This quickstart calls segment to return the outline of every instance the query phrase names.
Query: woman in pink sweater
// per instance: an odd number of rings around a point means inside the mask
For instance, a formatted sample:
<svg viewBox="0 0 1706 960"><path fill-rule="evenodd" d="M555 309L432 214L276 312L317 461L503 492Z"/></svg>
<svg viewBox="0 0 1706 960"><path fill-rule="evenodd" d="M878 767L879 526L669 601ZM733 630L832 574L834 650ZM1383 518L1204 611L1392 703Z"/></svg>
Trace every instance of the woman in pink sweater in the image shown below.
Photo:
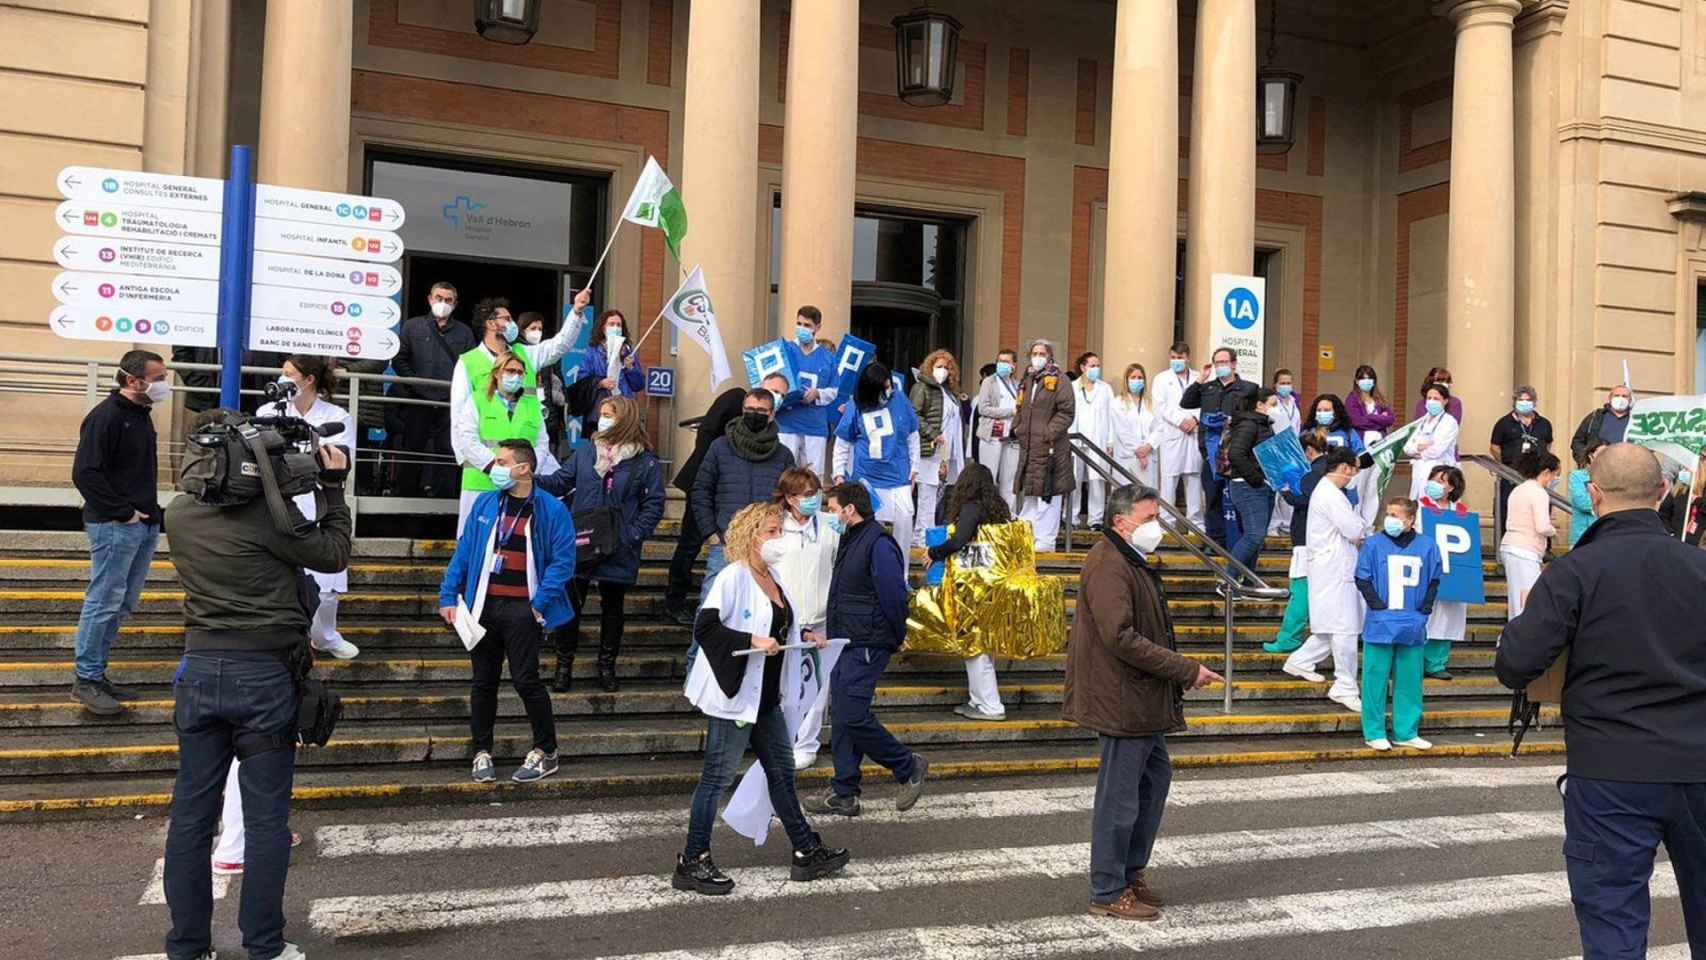
<svg viewBox="0 0 1706 960"><path fill-rule="evenodd" d="M1548 490L1560 477L1560 462L1556 456L1543 450L1533 450L1519 456L1516 466L1525 479L1509 495L1506 506L1505 532L1499 546L1499 555L1505 569L1508 593L1508 619L1515 619L1522 611L1527 594L1540 576L1542 558L1549 549L1549 539L1558 533L1551 520L1552 505Z"/></svg>

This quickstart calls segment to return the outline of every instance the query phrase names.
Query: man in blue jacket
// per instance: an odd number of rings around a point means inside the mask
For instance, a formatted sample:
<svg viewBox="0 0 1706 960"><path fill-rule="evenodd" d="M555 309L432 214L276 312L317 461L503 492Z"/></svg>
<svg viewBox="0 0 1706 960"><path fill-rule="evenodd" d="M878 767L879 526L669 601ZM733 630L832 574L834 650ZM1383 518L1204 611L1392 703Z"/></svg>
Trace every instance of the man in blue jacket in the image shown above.
<svg viewBox="0 0 1706 960"><path fill-rule="evenodd" d="M557 499L535 489L536 452L527 440L500 440L489 475L497 489L483 493L475 501L439 589L440 617L454 627L460 603L485 632L471 649L472 679L470 710L474 756L471 776L475 782L488 783L497 779L492 758L499 681L507 658L513 687L523 702L532 729L533 747L511 779L531 783L556 773L559 767L552 704L539 670L539 655L545 634L568 623L574 615L565 591L575 569L576 541L571 515Z"/></svg>
<svg viewBox="0 0 1706 960"><path fill-rule="evenodd" d="M791 453L780 440L775 416L776 398L770 391L761 387L749 390L742 402L740 417L726 426L724 434L712 442L698 468L689 497L688 508L693 511L696 527L711 540L700 597L702 602L716 576L727 564L722 548L722 536L731 517L743 507L772 498L782 473L796 464Z"/></svg>
<svg viewBox="0 0 1706 960"><path fill-rule="evenodd" d="M898 544L875 519L869 493L861 483L848 482L827 489L825 511L828 524L841 536L829 591L826 631L831 639L849 639L831 674L832 747L835 775L828 791L804 801L806 811L821 815L858 816L862 760L867 756L890 770L902 788L896 800L897 811L910 810L922 794L929 763L895 738L871 712L875 689L891 657L905 642L908 599L903 561Z"/></svg>

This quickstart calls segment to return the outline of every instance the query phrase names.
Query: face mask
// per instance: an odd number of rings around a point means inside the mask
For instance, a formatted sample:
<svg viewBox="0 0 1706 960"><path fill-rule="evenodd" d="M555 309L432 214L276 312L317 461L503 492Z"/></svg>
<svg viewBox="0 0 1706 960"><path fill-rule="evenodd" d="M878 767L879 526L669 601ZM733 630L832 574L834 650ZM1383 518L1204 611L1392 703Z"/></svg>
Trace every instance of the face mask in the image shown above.
<svg viewBox="0 0 1706 960"><path fill-rule="evenodd" d="M1336 419L1334 411L1318 411L1315 414L1315 421L1319 426L1326 427L1330 427Z"/></svg>
<svg viewBox="0 0 1706 960"><path fill-rule="evenodd" d="M767 427L770 421L767 413L755 411L748 411L743 413L743 424L754 433L762 431Z"/></svg>
<svg viewBox="0 0 1706 960"><path fill-rule="evenodd" d="M847 530L847 525L838 512L827 515L826 520L829 528L838 535L845 534Z"/></svg>
<svg viewBox="0 0 1706 960"><path fill-rule="evenodd" d="M1033 355L1030 359L1031 370L1041 371L1047 364L1047 357L1043 356Z"/></svg>
<svg viewBox="0 0 1706 960"><path fill-rule="evenodd" d="M1443 501L1446 492L1443 484L1437 481L1429 480L1424 484L1424 493L1428 498L1437 502Z"/></svg>
<svg viewBox="0 0 1706 960"><path fill-rule="evenodd" d="M785 557L787 552L785 542L780 537L762 542L760 549L760 557L763 563L768 566L777 566Z"/></svg>
<svg viewBox="0 0 1706 960"><path fill-rule="evenodd" d="M1131 394L1136 395L1140 395L1143 391L1145 387L1145 380L1141 378L1132 378L1128 380L1128 388Z"/></svg>
<svg viewBox="0 0 1706 960"><path fill-rule="evenodd" d="M1388 516L1384 519L1383 528L1386 534L1395 538L1401 535L1405 531L1404 522L1400 519L1392 516Z"/></svg>
<svg viewBox="0 0 1706 960"><path fill-rule="evenodd" d="M1369 393L1373 391L1376 381L1372 378L1362 378L1355 381L1360 392Z"/></svg>
<svg viewBox="0 0 1706 960"><path fill-rule="evenodd" d="M1185 372L1187 368L1187 360L1180 358L1170 358L1169 365L1171 371L1176 374Z"/></svg>
<svg viewBox="0 0 1706 960"><path fill-rule="evenodd" d="M810 345L814 341L815 335L815 331L805 326L796 325L795 338L797 343L802 346Z"/></svg>
<svg viewBox="0 0 1706 960"><path fill-rule="evenodd" d="M1514 405L1516 413L1525 415L1533 413L1535 409L1535 403L1530 400L1517 400Z"/></svg>
<svg viewBox="0 0 1706 960"><path fill-rule="evenodd" d="M499 490L509 490L515 485L516 481L512 474L512 468L501 464L493 464L489 476L495 487Z"/></svg>
<svg viewBox="0 0 1706 960"><path fill-rule="evenodd" d="M1152 520L1136 527L1128 537L1128 543L1140 554L1146 557L1152 555L1159 545L1164 535L1164 530L1158 520Z"/></svg>
<svg viewBox="0 0 1706 960"><path fill-rule="evenodd" d="M1276 394L1283 398L1288 398L1292 395L1293 389L1292 385L1288 384L1282 384L1275 388Z"/></svg>
<svg viewBox="0 0 1706 960"><path fill-rule="evenodd" d="M1233 372L1231 367L1227 365L1215 365L1214 370L1215 376L1220 379L1225 379L1231 376Z"/></svg>
<svg viewBox="0 0 1706 960"><path fill-rule="evenodd" d="M1011 376L1014 370L1014 365L1006 361L998 361L996 364L996 375L1004 378Z"/></svg>
<svg viewBox="0 0 1706 960"><path fill-rule="evenodd" d="M166 402L171 397L171 386L168 380L152 381L147 384L145 392L150 403L157 404Z"/></svg>
<svg viewBox="0 0 1706 960"><path fill-rule="evenodd" d="M527 344L537 344L541 342L542 338L542 331L537 329L528 329L525 333L523 338Z"/></svg>
<svg viewBox="0 0 1706 960"><path fill-rule="evenodd" d="M802 516L810 517L816 514L820 508L821 504L821 494L814 494L807 497L802 497L797 504L797 509Z"/></svg>
<svg viewBox="0 0 1706 960"><path fill-rule="evenodd" d="M513 343L517 340L519 332L517 325L513 320L508 320L505 324L503 331L503 336L506 342Z"/></svg>
<svg viewBox="0 0 1706 960"><path fill-rule="evenodd" d="M773 409L780 409L785 395L771 389L770 393L773 399Z"/></svg>
<svg viewBox="0 0 1706 960"><path fill-rule="evenodd" d="M1444 402L1437 400L1431 399L1426 401L1425 408L1427 412L1430 416L1438 416L1442 414L1444 410Z"/></svg>
<svg viewBox="0 0 1706 960"><path fill-rule="evenodd" d="M1688 485L1691 483L1692 477L1691 471L1685 469L1680 471L1677 479L1679 484ZM1555 484L1556 480L1552 482Z"/></svg>
<svg viewBox="0 0 1706 960"><path fill-rule="evenodd" d="M1084 371L1086 378L1093 383L1101 381L1101 367L1087 367Z"/></svg>
<svg viewBox="0 0 1706 960"><path fill-rule="evenodd" d="M623 338L622 327L618 325L611 325L606 328L605 340L614 340L620 342Z"/></svg>
<svg viewBox="0 0 1706 960"><path fill-rule="evenodd" d="M504 393L509 394L514 394L519 392L522 388L524 381L524 376L519 374L504 374L501 381L501 388Z"/></svg>
<svg viewBox="0 0 1706 960"><path fill-rule="evenodd" d="M281 388L291 391L300 392L300 389L293 379L286 375L281 375L277 378L277 382Z"/></svg>
<svg viewBox="0 0 1706 960"><path fill-rule="evenodd" d="M454 304L444 301L435 301L431 303L429 308L431 313L435 318L442 319L449 317L454 312Z"/></svg>
<svg viewBox="0 0 1706 960"><path fill-rule="evenodd" d="M1621 396L1616 396L1611 399L1610 404L1612 409L1617 412L1623 412L1628 410L1630 406L1630 402L1629 398Z"/></svg>
<svg viewBox="0 0 1706 960"><path fill-rule="evenodd" d="M598 432L603 433L608 431L616 425L616 418L605 416L601 416L597 422Z"/></svg>
<svg viewBox="0 0 1706 960"><path fill-rule="evenodd" d="M944 384L948 381L950 372L947 367L939 366L933 370L933 378L939 384Z"/></svg>

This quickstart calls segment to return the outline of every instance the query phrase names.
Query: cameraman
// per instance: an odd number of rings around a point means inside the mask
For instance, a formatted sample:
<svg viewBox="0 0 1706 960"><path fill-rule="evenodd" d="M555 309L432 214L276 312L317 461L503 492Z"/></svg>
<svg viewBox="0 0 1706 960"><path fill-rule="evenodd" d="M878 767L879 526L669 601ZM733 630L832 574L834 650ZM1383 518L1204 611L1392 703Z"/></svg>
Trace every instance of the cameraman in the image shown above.
<svg viewBox="0 0 1706 960"><path fill-rule="evenodd" d="M186 651L174 676L174 724L178 734L180 766L175 783L165 855L164 886L173 926L165 942L167 958L178 960L211 956L211 847L228 768L234 757L242 759L239 776L246 835L245 878L238 921L251 959L301 958L299 948L284 941L283 895L291 841L287 821L292 787L298 717L297 670L306 652L310 615L299 588L302 570L329 572L346 568L351 552L352 521L342 487L350 465L342 448L328 444L317 451L326 507L311 525L286 498L287 516L298 523L299 535L279 532L264 495L234 505L216 506L182 493L165 510L175 566L184 589ZM227 411L212 411L197 424L232 415Z"/></svg>

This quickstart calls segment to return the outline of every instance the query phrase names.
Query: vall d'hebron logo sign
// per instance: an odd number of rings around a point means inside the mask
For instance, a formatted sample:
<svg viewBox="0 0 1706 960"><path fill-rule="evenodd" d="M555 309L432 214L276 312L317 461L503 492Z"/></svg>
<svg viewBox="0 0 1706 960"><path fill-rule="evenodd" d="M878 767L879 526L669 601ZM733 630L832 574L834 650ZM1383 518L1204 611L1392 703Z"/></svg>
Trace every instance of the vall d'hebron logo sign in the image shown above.
<svg viewBox="0 0 1706 960"><path fill-rule="evenodd" d="M514 217L482 213L488 206L464 194L459 194L452 201L441 206L443 219L462 234L464 239L472 241L489 241L498 230L532 230L534 225L531 220Z"/></svg>

